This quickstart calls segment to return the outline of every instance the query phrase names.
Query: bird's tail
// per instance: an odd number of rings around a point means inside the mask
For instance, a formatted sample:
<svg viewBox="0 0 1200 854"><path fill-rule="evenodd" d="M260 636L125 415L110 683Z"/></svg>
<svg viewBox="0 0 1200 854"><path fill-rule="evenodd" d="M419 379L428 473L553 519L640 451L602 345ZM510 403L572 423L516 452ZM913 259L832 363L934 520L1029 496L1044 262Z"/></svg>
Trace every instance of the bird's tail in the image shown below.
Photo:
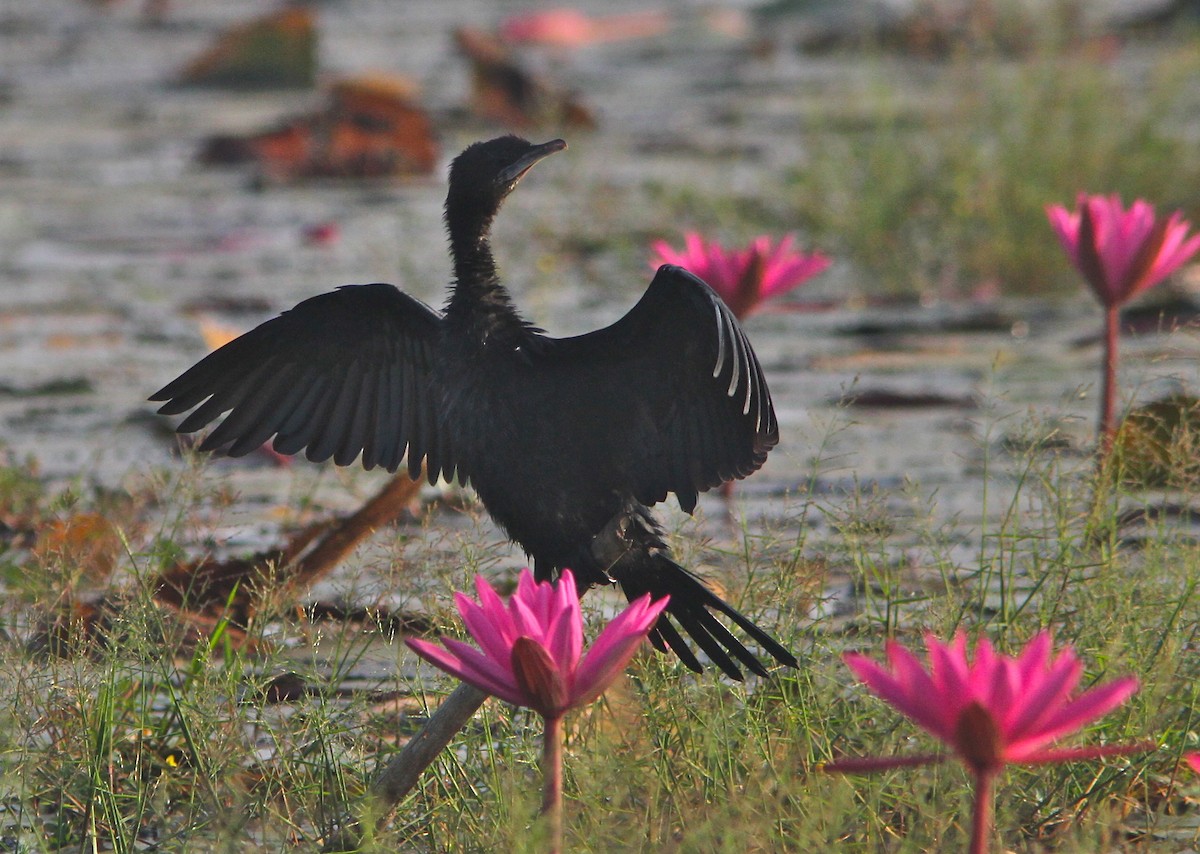
<svg viewBox="0 0 1200 854"><path fill-rule="evenodd" d="M643 506L637 504L630 513L624 513L592 543L591 557L601 561L609 578L618 583L630 601L649 593L655 600L669 594L671 600L649 635L652 644L661 651L672 650L688 668L698 672L702 670L701 662L681 634L680 629L728 676L739 681L744 677L738 663L755 674L767 676L766 666L715 615L723 615L745 633L764 651L781 664L798 667L797 659L775 639L709 589L702 580L674 561L657 525Z"/></svg>
<svg viewBox="0 0 1200 854"><path fill-rule="evenodd" d="M774 638L714 593L698 578L665 554L652 554L634 577L618 579L624 593L631 601L647 593L656 599L669 594L670 600L665 611L649 634L650 641L660 652L670 648L686 666L695 671L702 670L700 662L680 633L681 628L722 672L739 681L743 676L737 662L755 674L766 676L768 671L762 662L715 616L714 611L724 615L777 661L788 666L798 667L797 659Z"/></svg>

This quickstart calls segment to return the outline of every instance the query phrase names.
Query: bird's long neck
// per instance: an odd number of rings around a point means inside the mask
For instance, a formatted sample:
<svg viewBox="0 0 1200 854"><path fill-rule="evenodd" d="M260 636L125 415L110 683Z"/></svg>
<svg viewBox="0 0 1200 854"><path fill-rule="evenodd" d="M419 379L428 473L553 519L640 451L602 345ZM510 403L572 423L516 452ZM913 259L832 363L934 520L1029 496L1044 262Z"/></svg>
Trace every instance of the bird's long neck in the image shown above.
<svg viewBox="0 0 1200 854"><path fill-rule="evenodd" d="M501 332L523 329L525 325L517 313L507 290L500 281L489 242L490 228L495 212L479 217L469 218L455 215L453 209L447 217L450 240L450 249L454 264L455 282L445 312L448 320L471 328L484 337Z"/></svg>

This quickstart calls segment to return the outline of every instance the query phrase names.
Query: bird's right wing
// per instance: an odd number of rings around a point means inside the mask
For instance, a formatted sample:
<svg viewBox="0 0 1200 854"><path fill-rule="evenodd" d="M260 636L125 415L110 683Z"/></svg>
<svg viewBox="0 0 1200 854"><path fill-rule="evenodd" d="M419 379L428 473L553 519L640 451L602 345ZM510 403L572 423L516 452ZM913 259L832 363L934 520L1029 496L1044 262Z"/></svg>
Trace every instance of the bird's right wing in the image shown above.
<svg viewBox="0 0 1200 854"><path fill-rule="evenodd" d="M225 449L232 457L248 453L274 436L273 447L282 454L294 454L305 448L308 460L322 461L332 457L338 465L349 465L361 454L365 469L378 465L394 471L407 453L409 475L416 479L424 459L431 484L442 474L452 476L457 461L438 425L440 403L430 384L433 354L442 318L433 309L387 284L347 286L310 298L213 352L149 398L165 402L158 412L172 416L196 407L176 429L183 433L195 432L227 412L229 416L202 441L201 450Z"/></svg>
<svg viewBox="0 0 1200 854"><path fill-rule="evenodd" d="M759 361L733 313L707 284L679 266L661 265L640 301L626 315L608 327L573 338L543 339L545 376L556 383L560 399L574 400L578 429L595 429L607 444L605 462L625 472L635 497L650 505L673 491L686 512L695 508L698 493L730 479L744 477L762 466L769 450L779 442L779 429L771 398Z"/></svg>

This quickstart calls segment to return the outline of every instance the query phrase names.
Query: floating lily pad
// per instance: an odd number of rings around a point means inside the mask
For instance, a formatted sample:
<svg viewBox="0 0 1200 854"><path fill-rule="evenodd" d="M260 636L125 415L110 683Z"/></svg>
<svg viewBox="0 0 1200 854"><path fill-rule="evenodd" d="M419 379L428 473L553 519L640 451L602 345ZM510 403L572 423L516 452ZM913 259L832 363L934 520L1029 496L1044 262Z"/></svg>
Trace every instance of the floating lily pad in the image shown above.
<svg viewBox="0 0 1200 854"><path fill-rule="evenodd" d="M840 405L864 408L898 409L957 408L964 409L974 408L977 404L973 397L947 395L935 392L907 392L885 389L864 389L849 393L835 402Z"/></svg>
<svg viewBox="0 0 1200 854"><path fill-rule="evenodd" d="M404 78L379 74L338 80L331 85L327 104L314 112L287 120L278 126L245 136L217 135L207 138L199 154L199 161L213 165L256 163L265 177L281 181L315 177L367 178L429 173L436 167L438 148L429 114L417 101L416 85Z"/></svg>
<svg viewBox="0 0 1200 854"><path fill-rule="evenodd" d="M0 382L0 395L22 398L31 397L84 394L89 394L95 391L94 387L91 381L84 377L63 377L32 385L23 386Z"/></svg>
<svg viewBox="0 0 1200 854"><path fill-rule="evenodd" d="M454 37L457 47L470 65L472 91L469 109L479 117L515 128L526 128L544 126L593 129L598 125L592 111L572 92L566 90L544 76L526 69L505 43L491 34L473 27L455 28Z"/></svg>
<svg viewBox="0 0 1200 854"><path fill-rule="evenodd" d="M317 33L313 13L307 8L290 8L237 26L221 34L214 44L182 69L180 79L184 85L219 87L238 89L309 88L315 84L317 60Z"/></svg>

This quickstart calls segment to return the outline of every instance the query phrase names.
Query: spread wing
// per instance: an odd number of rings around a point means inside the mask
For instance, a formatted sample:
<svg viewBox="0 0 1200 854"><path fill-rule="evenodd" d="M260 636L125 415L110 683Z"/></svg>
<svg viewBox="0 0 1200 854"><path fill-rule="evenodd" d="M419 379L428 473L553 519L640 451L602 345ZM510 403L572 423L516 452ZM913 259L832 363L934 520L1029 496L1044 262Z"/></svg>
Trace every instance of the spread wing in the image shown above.
<svg viewBox="0 0 1200 854"><path fill-rule="evenodd" d="M245 455L274 436L273 448L286 455L305 449L308 460L350 465L360 454L367 470L379 465L394 472L407 452L409 475L417 479L424 459L431 484L442 472L451 477L455 466L454 454L438 427L439 404L430 382L432 355L442 319L433 309L387 284L347 286L309 299L216 350L152 396L152 401L166 401L158 412L172 416L196 407L176 429L182 433L196 432L228 411L228 416L200 444L202 450L225 448L231 456Z"/></svg>
<svg viewBox="0 0 1200 854"><path fill-rule="evenodd" d="M698 493L731 479L744 477L761 467L769 450L778 443L778 422L760 364L736 318L709 285L679 266L661 266L641 300L621 319L604 329L572 338L544 340L546 364L566 397L568 385L581 389L575 396L586 395L588 412L575 421L593 419L602 425L606 454L622 467L638 501L652 505L673 491L685 511L693 511Z"/></svg>

